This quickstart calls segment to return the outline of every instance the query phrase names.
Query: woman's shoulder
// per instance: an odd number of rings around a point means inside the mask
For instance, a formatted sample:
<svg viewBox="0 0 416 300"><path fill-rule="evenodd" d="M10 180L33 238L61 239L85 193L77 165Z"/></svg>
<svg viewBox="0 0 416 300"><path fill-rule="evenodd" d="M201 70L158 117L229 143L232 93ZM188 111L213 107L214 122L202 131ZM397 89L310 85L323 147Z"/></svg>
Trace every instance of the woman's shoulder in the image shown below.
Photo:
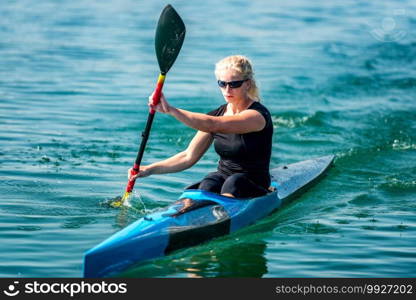
<svg viewBox="0 0 416 300"><path fill-rule="evenodd" d="M246 109L252 109L258 111L264 115L268 116L269 118L270 114L270 113L268 109L261 103L257 101L255 101Z"/></svg>
<svg viewBox="0 0 416 300"><path fill-rule="evenodd" d="M271 132L273 131L273 127L271 114L269 110L261 103L257 101L256 101L247 109L252 109L258 111L264 118L266 122L266 125L264 130L270 130Z"/></svg>

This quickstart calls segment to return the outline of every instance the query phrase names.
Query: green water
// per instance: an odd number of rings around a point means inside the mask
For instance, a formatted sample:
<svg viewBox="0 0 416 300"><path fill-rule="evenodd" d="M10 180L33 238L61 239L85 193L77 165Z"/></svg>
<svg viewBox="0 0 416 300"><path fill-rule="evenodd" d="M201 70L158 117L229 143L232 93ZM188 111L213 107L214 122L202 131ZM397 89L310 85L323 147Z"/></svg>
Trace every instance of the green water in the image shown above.
<svg viewBox="0 0 416 300"><path fill-rule="evenodd" d="M187 37L179 57L167 78L164 92L172 105L192 111L207 112L224 103L213 74L214 63L222 57L237 53L249 56L253 61L263 101L271 112L275 126L272 166L329 154L337 154L334 167L318 185L282 209L255 225L229 236L130 269L120 276L144 277L416 277L416 38L414 33L416 6L412 1L336 1L317 3L304 0L285 1L202 1L188 2L171 1L187 24ZM110 209L99 205L102 201L123 194L127 170L133 163L147 115L146 99L154 87L158 72L153 46L155 23L165 3L127 0L108 3L101 1L18 1L5 0L0 12L0 277L74 277L82 275L82 260L84 252L148 211L157 210L176 200L183 188L216 168L217 156L212 148L198 164L185 172L150 177L137 182L135 191L141 195L144 205L135 196L134 207L128 210ZM156 118L144 159L148 163L163 159L184 149L194 134L192 129L187 128L170 117L158 114Z"/></svg>

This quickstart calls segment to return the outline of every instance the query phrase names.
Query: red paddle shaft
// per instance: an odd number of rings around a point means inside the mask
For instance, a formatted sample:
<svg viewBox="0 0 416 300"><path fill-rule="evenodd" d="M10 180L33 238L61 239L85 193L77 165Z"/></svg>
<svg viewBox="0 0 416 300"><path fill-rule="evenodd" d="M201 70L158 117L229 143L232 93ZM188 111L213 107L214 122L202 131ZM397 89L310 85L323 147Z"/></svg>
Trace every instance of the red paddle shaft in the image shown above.
<svg viewBox="0 0 416 300"><path fill-rule="evenodd" d="M142 139L139 151L136 158L134 165L130 173L131 177L139 173L140 167L141 162L145 148L153 121L155 113L155 109L150 109L145 129L142 133ZM161 73L158 78L156 86L152 99L153 105L157 105L159 103L160 99L165 78L166 75ZM135 184L135 180L129 180L127 184L126 191L128 193L132 192Z"/></svg>

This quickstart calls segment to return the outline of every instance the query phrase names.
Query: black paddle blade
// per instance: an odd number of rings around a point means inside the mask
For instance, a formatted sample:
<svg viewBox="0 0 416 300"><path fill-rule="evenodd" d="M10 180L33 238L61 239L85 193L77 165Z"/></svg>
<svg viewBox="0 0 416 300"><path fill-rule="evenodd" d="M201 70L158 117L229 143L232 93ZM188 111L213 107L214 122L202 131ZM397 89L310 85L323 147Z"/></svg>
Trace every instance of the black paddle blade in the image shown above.
<svg viewBox="0 0 416 300"><path fill-rule="evenodd" d="M155 40L155 46L158 63L162 74L166 74L169 70L175 61L179 53L183 43L185 36L186 29L184 23L181 18L174 9L171 5L167 5L162 12L157 25Z"/></svg>

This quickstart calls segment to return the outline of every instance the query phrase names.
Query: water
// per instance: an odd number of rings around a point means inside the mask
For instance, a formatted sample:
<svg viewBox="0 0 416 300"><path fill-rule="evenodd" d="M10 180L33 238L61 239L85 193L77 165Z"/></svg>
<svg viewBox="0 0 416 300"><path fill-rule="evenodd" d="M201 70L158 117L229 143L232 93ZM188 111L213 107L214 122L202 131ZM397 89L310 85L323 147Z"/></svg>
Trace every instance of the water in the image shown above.
<svg viewBox="0 0 416 300"><path fill-rule="evenodd" d="M304 0L285 2L207 1L193 2L171 1L187 24L187 36L179 57L167 77L165 93L172 105L193 111L207 112L224 103L213 76L213 63L225 56L238 53L252 57L264 102L272 113L275 127L272 166L329 154L337 154L335 166L324 180L300 198L259 223L230 236L141 265L126 272L123 276L150 277L416 277L416 38L414 34L416 5L411 1L334 1L319 4ZM149 177L135 184L145 203L133 202L134 209L120 210L99 206L102 201L123 194L127 170L133 163L147 115L146 99L154 87L158 72L153 43L155 24L165 3L161 1L66 1L2 0L0 14L0 276L26 277L82 276L82 253L144 214L173 202L184 187L215 168L217 158L212 148L197 165L185 172ZM148 163L163 159L184 149L195 132L167 116L157 114L144 161Z"/></svg>

